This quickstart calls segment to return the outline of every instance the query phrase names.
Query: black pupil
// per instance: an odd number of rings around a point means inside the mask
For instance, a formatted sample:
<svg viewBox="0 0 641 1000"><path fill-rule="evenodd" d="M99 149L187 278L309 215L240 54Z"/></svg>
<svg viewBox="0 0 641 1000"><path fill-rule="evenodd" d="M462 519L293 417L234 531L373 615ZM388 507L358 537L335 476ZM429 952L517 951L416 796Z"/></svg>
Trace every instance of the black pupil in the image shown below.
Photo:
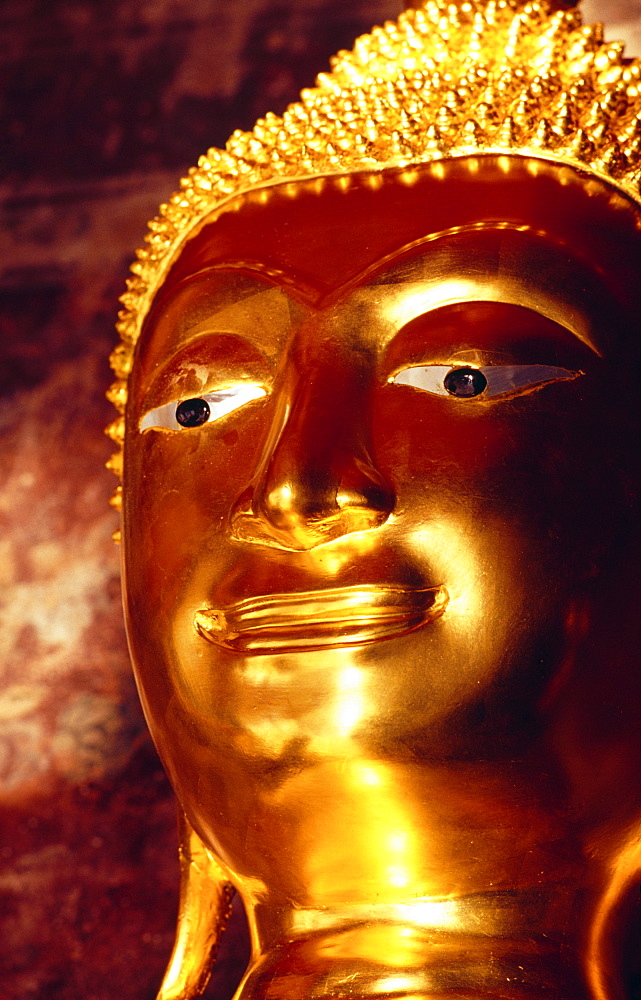
<svg viewBox="0 0 641 1000"><path fill-rule="evenodd" d="M487 388L487 380L483 373L477 369L471 368L457 368L452 370L445 376L443 384L449 394L462 398L470 398L480 395Z"/></svg>
<svg viewBox="0 0 641 1000"><path fill-rule="evenodd" d="M210 415L210 408L206 400L199 398L193 398L182 401L176 408L176 419L181 426L186 427L195 427L204 424L208 419Z"/></svg>

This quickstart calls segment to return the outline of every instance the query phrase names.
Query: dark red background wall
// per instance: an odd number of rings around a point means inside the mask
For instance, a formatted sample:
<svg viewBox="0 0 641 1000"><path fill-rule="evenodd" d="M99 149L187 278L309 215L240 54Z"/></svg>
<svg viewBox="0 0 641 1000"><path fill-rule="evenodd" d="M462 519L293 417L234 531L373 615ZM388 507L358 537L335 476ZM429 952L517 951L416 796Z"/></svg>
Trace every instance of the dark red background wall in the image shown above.
<svg viewBox="0 0 641 1000"><path fill-rule="evenodd" d="M153 1000L172 943L177 881L174 802L144 727L131 676L121 621L117 551L110 540L117 521L106 502L115 482L103 468L110 447L101 430L113 413L104 400L117 297L123 287L129 259L158 203L175 188L178 176L210 145L222 145L234 127L248 128L266 110L281 111L338 48L349 46L356 35L400 11L401 0L5 0L0 5L0 146L2 219L0 277L0 1000ZM207 996L229 997L247 955L241 914L236 914ZM641 37L640 0L592 0L588 13L617 23L610 36Z"/></svg>

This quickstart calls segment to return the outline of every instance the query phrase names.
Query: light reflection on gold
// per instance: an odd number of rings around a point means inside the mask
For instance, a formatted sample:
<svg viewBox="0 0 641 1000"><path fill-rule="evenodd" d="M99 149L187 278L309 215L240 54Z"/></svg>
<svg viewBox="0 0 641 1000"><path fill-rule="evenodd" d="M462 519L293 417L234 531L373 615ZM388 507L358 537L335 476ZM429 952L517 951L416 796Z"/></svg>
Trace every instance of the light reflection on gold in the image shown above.
<svg viewBox="0 0 641 1000"><path fill-rule="evenodd" d="M342 670L337 679L337 693L336 706L334 718L337 733L343 737L349 735L356 727L367 710L367 701L362 689L365 678L362 670L350 664Z"/></svg>
<svg viewBox="0 0 641 1000"><path fill-rule="evenodd" d="M423 552L430 561L436 574L447 572L449 581L448 588L449 599L447 624L448 628L465 627L465 623L480 621L483 603L488 599L487 586L482 559L469 544L469 535L474 529L472 521L463 526L451 517L432 520L411 534L409 541L414 551Z"/></svg>
<svg viewBox="0 0 641 1000"><path fill-rule="evenodd" d="M330 580L340 577L341 572L353 564L355 559L365 561L369 553L375 553L377 548L377 536L375 531L355 531L346 538L339 538L331 542L315 548L311 554L315 571ZM388 523L394 524L394 514L391 514Z"/></svg>
<svg viewBox="0 0 641 1000"><path fill-rule="evenodd" d="M374 992L387 994L394 993L400 993L406 996L414 987L414 980L408 976L388 976L376 981L374 985Z"/></svg>
<svg viewBox="0 0 641 1000"><path fill-rule="evenodd" d="M617 911L628 903L631 896L636 896L639 891L638 886L641 870L641 832L636 824L626 842L620 847L611 863L609 878L604 887L595 912L585 956L586 977L595 1000L610 1000L612 983L608 973L611 965L611 939L618 929L619 935L622 931L615 926L622 916Z"/></svg>
<svg viewBox="0 0 641 1000"><path fill-rule="evenodd" d="M365 786L375 787L381 784L381 777L377 770L374 766L360 762L356 762L353 766L354 778Z"/></svg>
<svg viewBox="0 0 641 1000"><path fill-rule="evenodd" d="M460 915L460 908L457 900L425 900L399 907L399 916L425 927L454 928L459 925Z"/></svg>

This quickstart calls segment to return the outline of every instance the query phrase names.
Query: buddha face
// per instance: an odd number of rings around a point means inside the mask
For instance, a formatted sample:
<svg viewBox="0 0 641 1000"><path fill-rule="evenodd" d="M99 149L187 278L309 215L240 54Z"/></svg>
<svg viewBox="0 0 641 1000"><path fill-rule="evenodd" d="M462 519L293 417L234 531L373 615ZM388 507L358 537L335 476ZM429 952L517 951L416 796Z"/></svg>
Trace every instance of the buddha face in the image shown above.
<svg viewBox="0 0 641 1000"><path fill-rule="evenodd" d="M517 227L478 226L408 240L405 230L372 262L363 214L325 216L338 257L349 243L349 266L342 271L317 239L323 194L315 193L315 218L295 204L296 238L287 260L274 267L280 236L266 237L250 261L228 247L222 260L189 269L160 297L143 333L132 377L126 446L125 534L127 617L134 661L150 726L183 805L202 837L236 873L267 882L265 830L274 814L287 827L296 808L314 810L313 774L321 787L337 761L380 770L407 761L525 760L540 738L546 712L572 671L579 645L591 634L598 583L624 517L618 429L626 418L626 376L604 356L598 319L580 311L584 274L548 240ZM398 224L398 207L379 199L377 224L388 233ZM287 898L310 894L292 874ZM338 781L335 801L350 797ZM243 208L234 221L242 233Z"/></svg>

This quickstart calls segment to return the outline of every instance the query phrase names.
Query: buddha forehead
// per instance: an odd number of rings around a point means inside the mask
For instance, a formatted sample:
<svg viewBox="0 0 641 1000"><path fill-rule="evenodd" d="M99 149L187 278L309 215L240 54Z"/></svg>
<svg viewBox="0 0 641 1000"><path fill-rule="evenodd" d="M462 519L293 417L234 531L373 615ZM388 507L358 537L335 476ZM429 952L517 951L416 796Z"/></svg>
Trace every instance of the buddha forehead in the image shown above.
<svg viewBox="0 0 641 1000"><path fill-rule="evenodd" d="M639 311L637 280L640 243L634 210L627 200L597 181L588 186L571 168L507 156L466 158L417 168L277 185L239 197L202 224L177 255L147 319L138 356L152 352L157 358L197 335L216 313L224 324L227 308L244 299L244 316L255 338L270 341L269 317L277 298L249 301L259 289L277 286L287 301L317 310L357 296L362 304L380 303L383 285L388 317L396 327L422 313L454 302L483 301L525 306L562 325L599 352L623 354L634 348L629 329Z"/></svg>

